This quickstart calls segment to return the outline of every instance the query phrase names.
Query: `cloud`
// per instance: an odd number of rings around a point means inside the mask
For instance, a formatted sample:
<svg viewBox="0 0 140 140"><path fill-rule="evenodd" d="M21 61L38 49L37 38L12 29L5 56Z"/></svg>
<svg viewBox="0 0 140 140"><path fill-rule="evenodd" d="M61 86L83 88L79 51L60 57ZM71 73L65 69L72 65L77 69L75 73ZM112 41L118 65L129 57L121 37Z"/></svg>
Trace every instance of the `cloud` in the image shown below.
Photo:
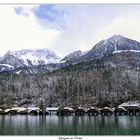
<svg viewBox="0 0 140 140"><path fill-rule="evenodd" d="M1 45L0 55L4 54L8 50L19 50L25 48L47 48L51 49L56 52L59 56L63 57L67 54L76 50L88 50L92 48L97 42L101 40L109 37L115 34L120 34L140 41L140 29L139 31L140 19L137 17L140 17L140 10L139 6L133 5L72 5L20 5L16 6L8 5L0 5L0 16L1 20L0 25L0 47Z"/></svg>
<svg viewBox="0 0 140 140"><path fill-rule="evenodd" d="M101 40L102 39L108 38L109 37L113 35L114 34L119 34L125 36L129 38L131 38L140 42L140 29L139 31L140 19L136 17L140 17L138 16L135 17L133 14L133 16L128 15L130 16L120 16L114 20L107 26L100 28L100 30L98 30L97 35L95 39L95 42L97 42Z"/></svg>
<svg viewBox="0 0 140 140"><path fill-rule="evenodd" d="M19 6L15 6L13 7L15 11L18 15L22 15L27 16L33 13L33 11L38 9L39 5L17 5Z"/></svg>
<svg viewBox="0 0 140 140"><path fill-rule="evenodd" d="M38 23L38 19L35 17L34 12L32 12L33 7L18 7L22 9L18 10L19 14L17 14L17 7L10 5L1 5L0 8L0 16L1 20L0 25L0 47L1 45L0 55L2 55L8 50L19 50L25 48L48 48L53 40L59 36L59 31L55 29L50 29L44 28Z"/></svg>
<svg viewBox="0 0 140 140"><path fill-rule="evenodd" d="M62 50L66 53L81 49L82 51L91 49L94 45L100 41L100 40L108 38L115 34L119 34L135 40L140 41L140 29L139 31L140 19L137 17L140 17L140 10L139 6L133 5L117 5L119 6L111 5L90 5L92 6L86 5L71 6L62 6L56 7L60 10L66 11L63 13L66 13L63 19L65 22L65 27L63 32L57 39L55 43L59 44L61 44L57 46L61 46L61 50L59 50L60 55Z"/></svg>
<svg viewBox="0 0 140 140"><path fill-rule="evenodd" d="M50 28L56 28L60 30L61 30L61 34L59 36L52 44L51 48L55 50L57 49L57 51L61 56L63 56L73 51L81 49L82 50L86 50L90 47L92 46L92 41L94 38L94 33L96 32L96 28L100 23L95 22L96 20L93 15L89 14L92 9L92 7L86 6L81 6L83 5L78 6L74 5L57 5L52 7L51 6L51 10L50 7L48 12L47 9L46 7L46 11L44 11L43 19L39 20L41 21L43 20L42 25L49 25ZM49 12L49 16L50 16L55 20L50 20L50 18L48 18L48 14ZM40 7L38 10L39 10L42 8ZM51 11L51 15L50 13Z"/></svg>
<svg viewBox="0 0 140 140"><path fill-rule="evenodd" d="M79 49L86 50L86 46L91 46L90 41L90 35L92 38L92 35L93 31L89 28L88 27L90 22L90 26L93 22L90 19L90 14L88 17L87 14L89 14L86 10L84 6L74 6L74 9L72 6L50 5L40 5L42 6L34 5L20 5L16 6L12 5L1 5L0 10L0 15L1 19L0 26L0 37L1 39L0 44L1 48L0 55L3 55L8 50L19 50L25 48L47 48L51 49L57 53L58 55L62 56L62 57L71 52Z"/></svg>
<svg viewBox="0 0 140 140"><path fill-rule="evenodd" d="M64 17L65 11L63 9L59 9L54 5L40 5L38 8L34 9L34 10L36 17L38 17L40 20L39 21L41 25L47 28L55 28L59 30L62 30L64 28L65 24Z"/></svg>

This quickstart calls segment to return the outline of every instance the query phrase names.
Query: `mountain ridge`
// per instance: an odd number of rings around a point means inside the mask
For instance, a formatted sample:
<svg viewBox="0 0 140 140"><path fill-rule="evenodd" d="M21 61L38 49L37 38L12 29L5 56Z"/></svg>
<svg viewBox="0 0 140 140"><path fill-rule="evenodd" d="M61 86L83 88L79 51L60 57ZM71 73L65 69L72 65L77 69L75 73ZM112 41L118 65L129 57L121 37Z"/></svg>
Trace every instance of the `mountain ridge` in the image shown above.
<svg viewBox="0 0 140 140"><path fill-rule="evenodd" d="M103 58L108 62L105 62L113 65L111 66L120 65L127 67L125 68L131 67L132 69L135 63L139 70L140 65L138 62L140 59L140 42L125 37L121 35L114 35L110 37L110 38L102 40L93 46L90 50L86 52L82 52L81 50L75 51L67 55L62 59L59 58L55 53L50 50L46 49L24 49L20 51L12 52L14 51L8 51L1 59L0 64L0 71L9 71L13 70L12 66L15 69L22 70L24 66L25 67L24 72L26 68L26 74L31 72L27 72L27 70L33 71L37 74L37 69L38 67L38 72L43 72L43 73L52 71L70 65L74 65L78 63L83 62L90 61L94 59L99 59ZM116 58L122 61L119 61L115 60ZM131 61L131 59L133 63L129 63L128 61ZM126 57L124 56L129 56L130 57ZM7 69L6 65L8 65ZM9 66L11 66L10 70ZM129 66L126 65L130 64L129 65Z"/></svg>

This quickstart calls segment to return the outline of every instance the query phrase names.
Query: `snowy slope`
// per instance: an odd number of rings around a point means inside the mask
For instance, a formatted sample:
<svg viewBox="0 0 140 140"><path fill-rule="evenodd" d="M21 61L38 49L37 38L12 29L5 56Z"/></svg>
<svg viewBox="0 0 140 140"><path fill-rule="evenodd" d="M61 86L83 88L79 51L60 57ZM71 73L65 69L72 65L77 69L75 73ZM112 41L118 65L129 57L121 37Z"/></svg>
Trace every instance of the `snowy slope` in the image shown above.
<svg viewBox="0 0 140 140"><path fill-rule="evenodd" d="M0 66L7 67L13 69L14 69L14 67L10 65L6 64L0 64Z"/></svg>
<svg viewBox="0 0 140 140"><path fill-rule="evenodd" d="M140 51L140 50L116 50L112 53L114 54L116 53L129 52L135 52L139 53Z"/></svg>
<svg viewBox="0 0 140 140"><path fill-rule="evenodd" d="M0 72L5 71L13 70L15 68L13 66L6 64L0 64Z"/></svg>

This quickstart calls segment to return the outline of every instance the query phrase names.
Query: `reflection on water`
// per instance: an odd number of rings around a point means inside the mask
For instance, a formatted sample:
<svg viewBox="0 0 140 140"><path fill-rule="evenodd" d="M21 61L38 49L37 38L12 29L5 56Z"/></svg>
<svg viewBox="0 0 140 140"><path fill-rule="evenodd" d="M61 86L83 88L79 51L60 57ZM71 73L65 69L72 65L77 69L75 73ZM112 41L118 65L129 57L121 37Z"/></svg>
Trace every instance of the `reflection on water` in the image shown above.
<svg viewBox="0 0 140 140"><path fill-rule="evenodd" d="M0 135L140 135L140 116L58 116L54 115L50 116L21 116L20 115L14 116L10 116L6 115L4 116L0 116Z"/></svg>

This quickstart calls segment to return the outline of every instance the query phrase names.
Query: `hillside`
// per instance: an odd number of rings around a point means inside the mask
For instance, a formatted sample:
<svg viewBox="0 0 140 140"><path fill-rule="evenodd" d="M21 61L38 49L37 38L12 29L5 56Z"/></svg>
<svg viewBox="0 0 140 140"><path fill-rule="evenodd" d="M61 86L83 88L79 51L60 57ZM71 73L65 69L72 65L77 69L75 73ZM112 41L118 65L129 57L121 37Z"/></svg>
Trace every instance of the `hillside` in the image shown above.
<svg viewBox="0 0 140 140"><path fill-rule="evenodd" d="M82 106L97 106L101 107L106 106L116 106L124 102L132 100L140 100L140 71L134 70L125 69L120 67L108 67L104 68L99 65L96 67L89 67L89 64L85 65L85 63L81 63L74 66L68 66L62 69L53 72L49 74L22 74L18 75L13 73L4 73L0 75L0 102L2 107L10 106L16 104L19 106L31 106L31 105L35 106L39 105L40 101L43 101L44 105L49 106L71 106L75 107ZM96 62L91 62L90 64L95 63Z"/></svg>

